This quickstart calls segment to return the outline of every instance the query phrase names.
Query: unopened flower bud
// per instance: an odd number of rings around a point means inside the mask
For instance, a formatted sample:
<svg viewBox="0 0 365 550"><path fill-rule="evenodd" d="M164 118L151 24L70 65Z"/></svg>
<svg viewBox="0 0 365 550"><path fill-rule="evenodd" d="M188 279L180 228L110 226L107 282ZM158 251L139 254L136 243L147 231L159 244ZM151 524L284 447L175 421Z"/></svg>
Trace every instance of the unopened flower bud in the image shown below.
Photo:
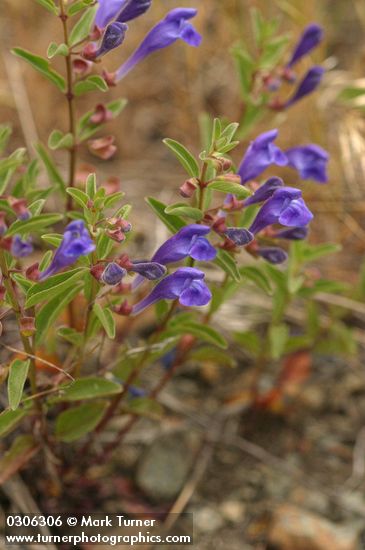
<svg viewBox="0 0 365 550"><path fill-rule="evenodd" d="M0 212L0 237L4 235L8 228L5 219L5 214L4 212Z"/></svg>
<svg viewBox="0 0 365 550"><path fill-rule="evenodd" d="M36 331L35 321L35 317L22 317L19 322L20 331L23 336L29 337L34 335Z"/></svg>
<svg viewBox="0 0 365 550"><path fill-rule="evenodd" d="M253 234L248 230L244 228L239 228L231 227L226 229L224 233L226 237L232 241L236 246L244 246L250 243L254 238Z"/></svg>
<svg viewBox="0 0 365 550"><path fill-rule="evenodd" d="M82 56L87 60L94 60L96 57L98 49L96 44L92 42L91 42L87 44L86 44L83 49L82 52Z"/></svg>
<svg viewBox="0 0 365 550"><path fill-rule="evenodd" d="M180 190L180 195L185 198L191 198L194 194L197 188L197 186L195 178L192 178L187 180L181 185Z"/></svg>
<svg viewBox="0 0 365 550"><path fill-rule="evenodd" d="M216 233L221 234L225 232L227 228L226 223L226 218L222 216L218 216L214 221L211 227Z"/></svg>
<svg viewBox="0 0 365 550"><path fill-rule="evenodd" d="M241 177L237 174L232 173L228 173L217 177L216 180L219 181L225 182L236 183L241 184Z"/></svg>
<svg viewBox="0 0 365 550"><path fill-rule="evenodd" d="M106 267L101 276L101 281L108 285L113 286L119 284L127 272L115 262L110 262Z"/></svg>
<svg viewBox="0 0 365 550"><path fill-rule="evenodd" d="M116 78L117 77L116 72L109 72L105 70L103 70L102 73L102 75L105 81L109 87L113 87L116 86L117 83Z"/></svg>
<svg viewBox="0 0 365 550"><path fill-rule="evenodd" d="M288 257L287 253L283 250L277 247L260 247L257 251L258 255L260 256L270 263L275 264L280 264L286 261Z"/></svg>
<svg viewBox="0 0 365 550"><path fill-rule="evenodd" d="M101 263L97 263L90 268L90 273L96 280L100 281L100 280L105 268L104 267Z"/></svg>
<svg viewBox="0 0 365 550"><path fill-rule="evenodd" d="M39 268L39 263L37 262L33 264L26 269L25 274L28 280L37 281L39 278L40 273Z"/></svg>
<svg viewBox="0 0 365 550"><path fill-rule="evenodd" d="M26 240L22 240L22 239L19 235L15 235L12 239L11 244L11 249L10 247L11 254L15 257L25 257L29 255L33 252L33 247L30 239Z"/></svg>
<svg viewBox="0 0 365 550"><path fill-rule="evenodd" d="M79 58L72 61L72 69L74 74L78 77L84 77L90 73L93 65L89 60Z"/></svg>
<svg viewBox="0 0 365 550"><path fill-rule="evenodd" d="M106 29L104 33L102 41L99 49L95 53L95 57L100 57L104 55L110 51L116 48L123 43L128 26L124 23L116 21L109 24Z"/></svg>
<svg viewBox="0 0 365 550"><path fill-rule="evenodd" d="M132 263L131 271L137 273L150 280L155 280L160 278L167 273L167 267L157 262L150 262L138 261Z"/></svg>
<svg viewBox="0 0 365 550"><path fill-rule="evenodd" d="M120 228L113 230L107 230L106 233L111 239L119 243L123 242L125 239L126 238L124 233Z"/></svg>
<svg viewBox="0 0 365 550"><path fill-rule="evenodd" d="M120 315L125 316L129 316L131 313L133 309L133 307L129 304L128 303L126 299L121 305L114 308L114 312Z"/></svg>
<svg viewBox="0 0 365 550"><path fill-rule="evenodd" d="M31 214L27 207L27 204L25 199L13 199L11 196L8 200L9 203L12 208L18 219L24 221L30 218Z"/></svg>
<svg viewBox="0 0 365 550"><path fill-rule="evenodd" d="M131 270L133 266L132 262L131 262L129 257L127 254L123 254L118 258L117 262L119 266L124 268L127 270Z"/></svg>
<svg viewBox="0 0 365 550"><path fill-rule="evenodd" d="M282 69L281 75L282 79L289 83L294 83L297 79L296 73L291 69L287 67L286 67Z"/></svg>
<svg viewBox="0 0 365 550"><path fill-rule="evenodd" d="M108 109L104 105L100 103L100 104L96 105L95 110L93 114L90 118L90 122L97 125L105 123L111 120L112 120L113 116L112 112Z"/></svg>
<svg viewBox="0 0 365 550"><path fill-rule="evenodd" d="M106 160L110 159L116 152L117 148L114 144L115 140L115 136L106 136L101 138L96 139L88 141L88 147L91 153L101 159Z"/></svg>

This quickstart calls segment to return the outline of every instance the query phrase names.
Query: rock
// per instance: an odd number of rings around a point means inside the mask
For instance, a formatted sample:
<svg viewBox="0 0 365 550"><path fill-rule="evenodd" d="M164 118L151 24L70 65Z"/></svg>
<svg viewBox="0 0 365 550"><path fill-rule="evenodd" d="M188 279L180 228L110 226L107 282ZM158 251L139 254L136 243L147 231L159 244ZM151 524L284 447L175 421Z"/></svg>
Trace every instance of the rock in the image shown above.
<svg viewBox="0 0 365 550"><path fill-rule="evenodd" d="M194 528L202 533L214 532L219 530L224 526L224 521L222 517L216 508L208 506L198 509L194 513Z"/></svg>
<svg viewBox="0 0 365 550"><path fill-rule="evenodd" d="M190 438L182 434L169 434L158 438L145 452L137 467L136 482L138 486L151 500L160 501L169 501L175 498L179 493L183 487L189 473L195 454L195 442Z"/></svg>
<svg viewBox="0 0 365 550"><path fill-rule="evenodd" d="M359 534L356 530L338 526L318 516L311 514L304 510L290 505L282 505L274 512L272 521L268 536L269 548L277 550L359 550Z"/></svg>
<svg viewBox="0 0 365 550"><path fill-rule="evenodd" d="M243 523L245 516L246 508L245 504L239 501L235 500L224 501L220 506L220 511L224 519L233 523Z"/></svg>

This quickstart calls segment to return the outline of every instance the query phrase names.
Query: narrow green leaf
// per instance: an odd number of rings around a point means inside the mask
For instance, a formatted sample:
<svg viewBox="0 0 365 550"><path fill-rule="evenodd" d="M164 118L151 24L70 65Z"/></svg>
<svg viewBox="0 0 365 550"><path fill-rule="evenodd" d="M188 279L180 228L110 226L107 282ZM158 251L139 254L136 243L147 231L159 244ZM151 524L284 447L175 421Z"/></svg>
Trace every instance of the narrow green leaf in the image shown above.
<svg viewBox="0 0 365 550"><path fill-rule="evenodd" d="M172 233L176 233L180 229L186 225L184 221L179 217L175 215L167 214L165 212L167 205L157 200L152 197L148 197L145 199L147 203L149 205L159 218L164 224Z"/></svg>
<svg viewBox="0 0 365 550"><path fill-rule="evenodd" d="M37 313L36 318L36 342L39 343L45 336L50 327L55 324L60 315L65 308L81 290L83 286L81 283L76 283L62 293L57 295L43 306L41 308Z"/></svg>
<svg viewBox="0 0 365 550"><path fill-rule="evenodd" d="M48 145L50 149L54 150L61 149L67 149L73 146L74 139L71 133L64 134L58 130L53 130L49 137L48 141Z"/></svg>
<svg viewBox="0 0 365 550"><path fill-rule="evenodd" d="M11 50L13 54L21 58L31 65L32 67L57 86L60 91L64 92L66 88L65 80L62 76L51 68L47 60L28 51L21 48L15 48Z"/></svg>
<svg viewBox="0 0 365 550"><path fill-rule="evenodd" d="M88 269L82 268L78 268L65 273L58 274L50 277L44 281L34 284L28 292L25 308L29 308L45 300L49 300L60 294L65 290L73 287L76 282L85 275Z"/></svg>
<svg viewBox="0 0 365 550"><path fill-rule="evenodd" d="M75 25L72 30L69 37L69 43L71 47L88 37L92 29L93 24L96 12L98 8L98 5L94 6L94 7L90 8L86 11Z"/></svg>
<svg viewBox="0 0 365 550"><path fill-rule="evenodd" d="M220 192L227 194L231 194L235 195L239 200L244 199L251 195L251 192L247 188L242 185L238 183L231 182L226 180L227 181L214 181L208 184L207 188Z"/></svg>
<svg viewBox="0 0 365 550"><path fill-rule="evenodd" d="M93 430L98 424L103 417L105 411L107 406L107 402L96 402L88 403L69 409L63 412L57 417L55 434L58 439L65 442L72 442L82 437Z"/></svg>
<svg viewBox="0 0 365 550"><path fill-rule="evenodd" d="M89 377L83 378L77 380L63 392L59 398L60 401L75 401L100 398L115 395L121 393L122 389L122 386L116 382L98 377Z"/></svg>
<svg viewBox="0 0 365 550"><path fill-rule="evenodd" d="M115 321L112 313L109 308L106 307L102 308L99 303L95 303L93 307L93 311L96 316L99 320L105 331L107 335L110 339L115 339L116 330Z"/></svg>
<svg viewBox="0 0 365 550"><path fill-rule="evenodd" d="M163 140L163 142L175 155L190 177L199 178L199 166L197 162L193 156L183 145L176 141L168 138Z"/></svg>
<svg viewBox="0 0 365 550"><path fill-rule="evenodd" d="M75 201L78 204L84 209L87 205L89 199L88 195L81 190L76 188L70 188L70 187L66 189L66 192L71 196L72 196Z"/></svg>
<svg viewBox="0 0 365 550"><path fill-rule="evenodd" d="M12 131L11 127L4 124L3 124L1 125L0 126L0 153L2 153L5 149L8 143L8 141L12 133Z"/></svg>
<svg viewBox="0 0 365 550"><path fill-rule="evenodd" d="M221 366L235 367L236 363L235 359L224 351L214 348L210 346L203 346L194 351L190 354L190 358L199 362L207 362L215 364Z"/></svg>
<svg viewBox="0 0 365 550"><path fill-rule="evenodd" d="M88 175L85 185L85 189L86 195L88 198L93 199L97 191L96 177L96 173L92 173Z"/></svg>
<svg viewBox="0 0 365 550"><path fill-rule="evenodd" d="M172 329L175 331L177 331L182 334L191 334L201 340L208 342L217 346L225 350L228 346L226 339L219 333L211 327L195 322L189 322L187 323L183 323Z"/></svg>
<svg viewBox="0 0 365 550"><path fill-rule="evenodd" d="M24 409L18 409L14 411L9 409L4 411L0 414L0 437L2 437L14 430L21 421L29 412Z"/></svg>
<svg viewBox="0 0 365 550"><path fill-rule="evenodd" d="M20 359L15 359L11 364L9 369L8 384L7 383L9 405L12 410L16 410L18 407L22 397L25 383L28 373L30 363L29 359L24 361Z"/></svg>
<svg viewBox="0 0 365 550"><path fill-rule="evenodd" d="M54 42L51 42L47 50L47 57L50 59L58 55L65 56L69 55L69 50L66 44L62 43L63 44L58 44Z"/></svg>
<svg viewBox="0 0 365 550"><path fill-rule="evenodd" d="M240 269L240 273L244 280L247 279L270 295L272 294L272 289L269 278L266 275L259 267L253 266L246 266Z"/></svg>
<svg viewBox="0 0 365 550"><path fill-rule="evenodd" d="M75 95L79 96L85 93L94 91L98 90L104 92L108 91L108 85L102 77L98 75L90 75L85 80L77 82L74 87L74 91Z"/></svg>
<svg viewBox="0 0 365 550"><path fill-rule="evenodd" d="M180 216L187 217L196 221L200 221L203 217L203 212L199 208L195 208L190 206L185 203L176 203L165 208L165 213L168 214L176 215Z"/></svg>
<svg viewBox="0 0 365 550"><path fill-rule="evenodd" d="M12 224L7 232L6 236L11 236L15 234L19 234L22 235L28 233L32 233L41 230L62 220L64 216L61 214L41 214L28 219L24 221L18 220Z"/></svg>
<svg viewBox="0 0 365 550"><path fill-rule="evenodd" d="M2 457L0 461L0 485L4 483L28 463L33 456L39 451L40 447L39 443L35 441L32 435L21 435L14 440L10 448Z"/></svg>
<svg viewBox="0 0 365 550"><path fill-rule="evenodd" d="M160 419L163 414L163 409L161 405L153 399L146 397L136 397L128 402L123 408L124 412L131 413L134 415L141 416L154 419Z"/></svg>
<svg viewBox="0 0 365 550"><path fill-rule="evenodd" d="M53 14L57 14L57 8L53 0L35 0L36 2L48 11Z"/></svg>
<svg viewBox="0 0 365 550"><path fill-rule="evenodd" d="M285 347L289 337L289 329L286 324L282 323L283 324L274 325L270 326L269 332L270 352L272 359L277 360L281 357L285 349Z"/></svg>
<svg viewBox="0 0 365 550"><path fill-rule="evenodd" d="M238 282L241 280L241 276L235 260L229 252L222 250L217 250L217 256L215 262L222 270L236 281Z"/></svg>
<svg viewBox="0 0 365 550"><path fill-rule="evenodd" d="M38 143L35 147L38 154L45 166L48 175L52 183L55 183L59 188L63 195L65 193L66 184L63 179L53 161L48 154L46 150L42 144Z"/></svg>

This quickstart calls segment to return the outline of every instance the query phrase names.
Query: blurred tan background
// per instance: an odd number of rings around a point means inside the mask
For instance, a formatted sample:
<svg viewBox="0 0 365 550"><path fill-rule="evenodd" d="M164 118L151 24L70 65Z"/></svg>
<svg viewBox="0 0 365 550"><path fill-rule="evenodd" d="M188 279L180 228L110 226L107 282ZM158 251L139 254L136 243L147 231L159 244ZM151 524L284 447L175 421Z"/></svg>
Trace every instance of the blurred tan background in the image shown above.
<svg viewBox="0 0 365 550"><path fill-rule="evenodd" d="M120 117L105 129L104 134L115 133L119 150L113 159L99 166L107 174L121 176L129 201L153 192L172 198L181 182L179 169L160 140L166 136L181 140L195 152L199 151L199 116L203 111L232 120L239 120L241 108L238 80L229 50L239 40L252 41L249 12L251 6L259 7L265 18L278 18L283 31L291 33L294 42L307 22L318 21L326 28L326 43L311 57L314 62L324 64L329 70L320 92L298 104L286 114L267 114L255 133L275 127L281 128L279 144L283 147L315 141L331 153L330 184L323 187L310 182L304 185L306 197L317 216L312 231L312 240L318 242L330 240L344 244L340 262L338 257L328 264L333 274L345 280L354 280L365 248L365 192L364 183L365 161L364 121L361 109L351 109L336 100L340 88L364 76L365 46L365 3L361 0L184 0L154 0L152 9L144 16L131 23L125 44L106 58L105 66L114 71L137 45L144 35L169 9L179 6L196 6L200 13L193 22L205 38L200 49L191 48L180 42L155 54L142 63L107 96L128 98L129 104ZM53 127L66 130L67 120L63 97L29 68L10 58L9 49L16 45L44 55L50 40L61 41L61 27L59 22L31 0L0 0L0 121L12 123L14 130L13 145L18 146L35 136L45 142ZM80 103L80 113L106 98L107 93L96 96L87 95ZM95 162L85 147L80 156L84 162ZM296 180L292 172L286 172L286 183L295 186ZM243 143L233 155L237 162L248 143ZM61 166L65 159L61 153L56 157ZM57 63L60 72L64 69L61 58Z"/></svg>

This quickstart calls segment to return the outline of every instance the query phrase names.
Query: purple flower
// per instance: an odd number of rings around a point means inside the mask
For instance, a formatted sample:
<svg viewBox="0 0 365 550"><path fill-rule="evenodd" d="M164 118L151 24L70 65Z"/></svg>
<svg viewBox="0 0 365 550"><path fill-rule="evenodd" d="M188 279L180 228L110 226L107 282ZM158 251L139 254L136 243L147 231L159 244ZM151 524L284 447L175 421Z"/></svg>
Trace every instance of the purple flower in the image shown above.
<svg viewBox="0 0 365 550"><path fill-rule="evenodd" d="M258 136L249 146L242 160L237 173L240 175L242 184L254 179L258 176L268 167L273 164L282 166L287 164L287 160L284 154L273 142L276 138L278 134L278 130L274 129Z"/></svg>
<svg viewBox="0 0 365 550"><path fill-rule="evenodd" d="M100 57L104 55L113 49L116 48L123 43L128 26L124 23L118 22L114 22L108 25L103 36L101 44L98 50L95 52L94 57Z"/></svg>
<svg viewBox="0 0 365 550"><path fill-rule="evenodd" d="M169 12L166 17L162 20L154 27L150 31L140 45L126 62L118 69L116 79L120 81L132 68L146 57L156 51L172 44L180 38L192 46L199 46L201 42L201 36L188 21L197 14L197 10L188 8L176 8Z"/></svg>
<svg viewBox="0 0 365 550"><path fill-rule="evenodd" d="M25 257L29 255L33 252L33 247L31 241L31 239L23 240L22 239L20 235L16 235L12 238L10 253L15 257Z"/></svg>
<svg viewBox="0 0 365 550"><path fill-rule="evenodd" d="M287 253L282 249L278 247L260 247L257 251L258 255L260 256L270 263L275 264L280 264L286 261L288 257Z"/></svg>
<svg viewBox="0 0 365 550"><path fill-rule="evenodd" d="M263 202L272 196L272 195L276 190L284 185L282 179L277 177L273 177L268 180L255 191L253 195L244 200L244 206L247 206L258 203Z"/></svg>
<svg viewBox="0 0 365 550"><path fill-rule="evenodd" d="M310 68L302 80L299 84L294 94L284 105L286 108L291 106L299 100L313 92L319 85L322 79L324 73L324 69L320 66L314 66Z"/></svg>
<svg viewBox="0 0 365 550"><path fill-rule="evenodd" d="M305 28L297 44L296 45L291 58L287 65L288 68L290 68L296 64L301 58L308 54L320 43L323 38L324 32L322 27L315 23L312 23Z"/></svg>
<svg viewBox="0 0 365 550"><path fill-rule="evenodd" d="M254 234L259 232L266 227L273 224L279 223L285 226L294 227L299 227L306 226L311 220L313 216L303 200L301 191L297 189L289 187L281 187L275 191L271 197L263 205L257 215L249 230Z"/></svg>
<svg viewBox="0 0 365 550"><path fill-rule="evenodd" d="M253 234L248 230L244 228L234 227L228 227L224 233L225 236L229 239L237 246L244 246L250 243L254 238Z"/></svg>
<svg viewBox="0 0 365 550"><path fill-rule="evenodd" d="M161 300L173 300L178 299L181 305L186 306L204 306L210 301L212 296L210 291L204 282L205 274L201 271L197 269L189 267L183 267L176 270L173 274L169 275L160 281L154 288L149 295L133 307L132 314L136 315L151 305Z"/></svg>
<svg viewBox="0 0 365 550"><path fill-rule="evenodd" d="M152 0L99 0L99 8L96 14L95 23L99 28L105 28L110 21L115 20L124 23L141 15L147 11L151 5Z"/></svg>
<svg viewBox="0 0 365 550"><path fill-rule="evenodd" d="M103 272L101 276L101 281L108 285L113 286L119 284L127 273L125 269L121 267L115 262L110 262L106 267Z"/></svg>
<svg viewBox="0 0 365 550"><path fill-rule="evenodd" d="M308 228L306 227L295 227L293 228L287 229L280 231L275 234L275 238L293 240L302 240L306 238L308 234Z"/></svg>
<svg viewBox="0 0 365 550"><path fill-rule="evenodd" d="M329 158L328 153L320 147L314 144L307 145L291 148L285 151L285 153L288 159L288 165L298 170L299 174L302 179L312 179L320 183L326 183L328 179L326 171Z"/></svg>
<svg viewBox="0 0 365 550"><path fill-rule="evenodd" d="M152 261L165 265L179 261L189 256L195 260L204 261L208 261L213 260L216 256L216 250L204 236L210 232L210 227L204 225L192 224L182 228L172 237L165 242L157 251L153 256Z"/></svg>
<svg viewBox="0 0 365 550"><path fill-rule="evenodd" d="M80 256L87 255L95 250L95 245L89 234L82 220L76 220L68 224L64 233L63 240L55 253L51 263L47 269L40 274L40 280L43 280L77 261Z"/></svg>
<svg viewBox="0 0 365 550"><path fill-rule="evenodd" d="M165 266L160 263L153 261L149 262L143 261L133 261L130 270L150 280L155 280L160 278L165 275L167 270Z"/></svg>

